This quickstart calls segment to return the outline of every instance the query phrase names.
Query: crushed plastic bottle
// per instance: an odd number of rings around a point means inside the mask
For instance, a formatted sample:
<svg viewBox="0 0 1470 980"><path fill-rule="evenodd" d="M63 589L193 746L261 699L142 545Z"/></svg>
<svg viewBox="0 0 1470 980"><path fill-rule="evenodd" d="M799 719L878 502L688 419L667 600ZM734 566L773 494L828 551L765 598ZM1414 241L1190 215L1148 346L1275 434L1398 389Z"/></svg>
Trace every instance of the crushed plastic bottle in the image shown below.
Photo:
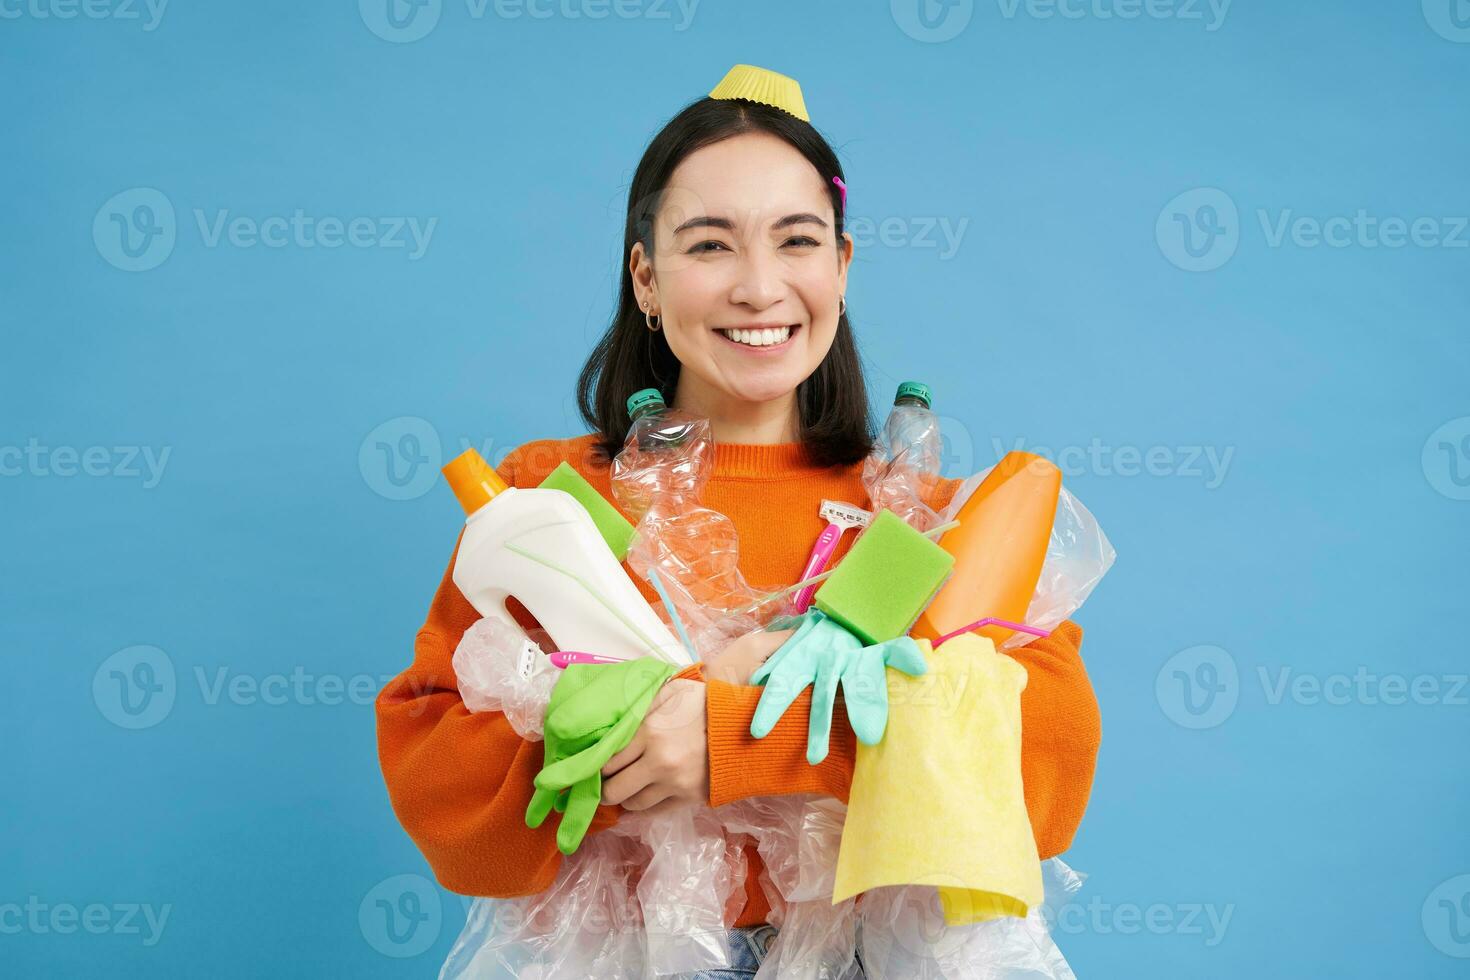
<svg viewBox="0 0 1470 980"><path fill-rule="evenodd" d="M938 525L938 514L926 503L938 481L943 457L943 447L938 418L932 410L932 397L928 386L919 382L904 382L898 387L893 407L886 421L877 447L864 464L863 482L869 494L873 511L889 509L918 530L926 531Z"/></svg>
<svg viewBox="0 0 1470 980"><path fill-rule="evenodd" d="M696 658L705 659L739 636L760 628L766 611L757 605L767 595L748 586L738 567L738 533L728 517L699 503L699 495L709 475L715 445L708 420L667 406L657 389L643 389L628 399L632 423L624 447L612 463L612 492L628 518L636 523L636 534L626 560L634 571L657 586L662 585L679 616Z"/></svg>

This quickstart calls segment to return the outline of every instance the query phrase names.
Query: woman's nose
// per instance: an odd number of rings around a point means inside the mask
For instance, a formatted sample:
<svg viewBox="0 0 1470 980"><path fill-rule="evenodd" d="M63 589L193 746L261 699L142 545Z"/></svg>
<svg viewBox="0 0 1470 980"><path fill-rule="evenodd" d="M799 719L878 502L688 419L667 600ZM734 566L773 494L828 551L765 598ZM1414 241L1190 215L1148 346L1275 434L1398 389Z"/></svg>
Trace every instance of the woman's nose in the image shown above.
<svg viewBox="0 0 1470 980"><path fill-rule="evenodd" d="M778 257L769 249L761 245L745 249L739 257L735 283L730 296L732 303L750 306L755 309L764 309L773 305L783 297L785 288Z"/></svg>

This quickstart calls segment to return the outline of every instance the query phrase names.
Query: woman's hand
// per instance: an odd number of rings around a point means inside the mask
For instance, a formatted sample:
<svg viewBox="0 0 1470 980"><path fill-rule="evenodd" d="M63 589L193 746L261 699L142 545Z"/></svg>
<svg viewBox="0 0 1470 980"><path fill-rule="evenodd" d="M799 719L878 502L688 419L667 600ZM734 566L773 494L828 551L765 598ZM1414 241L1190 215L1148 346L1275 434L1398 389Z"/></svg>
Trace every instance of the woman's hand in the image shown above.
<svg viewBox="0 0 1470 980"><path fill-rule="evenodd" d="M666 808L708 801L709 777L706 719L705 685L697 680L677 679L669 681L659 690L632 741L602 767L602 803L622 806L628 810L647 810L663 804Z"/></svg>
<svg viewBox="0 0 1470 980"><path fill-rule="evenodd" d="M748 685L753 672L763 664L796 630L779 630L775 631L758 631L747 634L730 643L718 654L705 662L702 673L706 680L713 679L732 684Z"/></svg>

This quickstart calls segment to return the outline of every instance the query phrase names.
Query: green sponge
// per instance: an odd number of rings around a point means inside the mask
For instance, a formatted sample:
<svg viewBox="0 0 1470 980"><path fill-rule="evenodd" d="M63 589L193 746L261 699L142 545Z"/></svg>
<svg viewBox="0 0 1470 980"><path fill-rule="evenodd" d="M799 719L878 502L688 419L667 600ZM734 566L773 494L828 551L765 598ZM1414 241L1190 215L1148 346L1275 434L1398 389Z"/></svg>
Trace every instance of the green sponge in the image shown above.
<svg viewBox="0 0 1470 980"><path fill-rule="evenodd" d="M610 549L620 562L626 558L634 533L634 526L584 478L564 460L539 484L540 488L561 490L567 493L584 506Z"/></svg>
<svg viewBox="0 0 1470 980"><path fill-rule="evenodd" d="M951 573L955 557L902 520L890 510L880 511L815 595L815 606L869 645L887 641L905 635Z"/></svg>

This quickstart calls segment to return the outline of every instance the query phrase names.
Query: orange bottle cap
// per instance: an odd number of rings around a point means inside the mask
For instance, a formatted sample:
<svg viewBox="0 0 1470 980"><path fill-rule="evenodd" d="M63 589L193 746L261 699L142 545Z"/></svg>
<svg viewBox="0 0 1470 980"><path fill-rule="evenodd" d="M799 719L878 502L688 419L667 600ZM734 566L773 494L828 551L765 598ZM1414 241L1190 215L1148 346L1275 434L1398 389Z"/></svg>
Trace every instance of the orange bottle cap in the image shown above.
<svg viewBox="0 0 1470 980"><path fill-rule="evenodd" d="M474 513L497 495L508 488L507 484L476 450L471 448L452 460L442 468L442 473L467 515Z"/></svg>

